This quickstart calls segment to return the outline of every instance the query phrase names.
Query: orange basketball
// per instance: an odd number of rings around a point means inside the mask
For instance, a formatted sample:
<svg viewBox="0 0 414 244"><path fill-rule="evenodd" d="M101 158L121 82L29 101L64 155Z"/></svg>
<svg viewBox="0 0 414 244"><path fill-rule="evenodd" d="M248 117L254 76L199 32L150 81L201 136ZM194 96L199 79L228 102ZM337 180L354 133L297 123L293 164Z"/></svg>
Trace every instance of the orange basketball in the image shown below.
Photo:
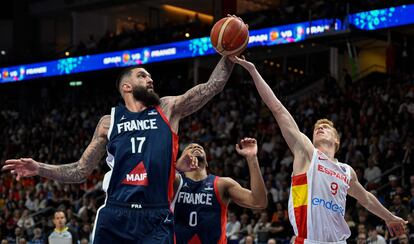
<svg viewBox="0 0 414 244"><path fill-rule="evenodd" d="M247 46L249 39L249 34L248 27L240 18L229 16L222 19L215 23L211 31L210 36L211 41L213 46L217 52L225 56L232 55L239 55Z"/></svg>

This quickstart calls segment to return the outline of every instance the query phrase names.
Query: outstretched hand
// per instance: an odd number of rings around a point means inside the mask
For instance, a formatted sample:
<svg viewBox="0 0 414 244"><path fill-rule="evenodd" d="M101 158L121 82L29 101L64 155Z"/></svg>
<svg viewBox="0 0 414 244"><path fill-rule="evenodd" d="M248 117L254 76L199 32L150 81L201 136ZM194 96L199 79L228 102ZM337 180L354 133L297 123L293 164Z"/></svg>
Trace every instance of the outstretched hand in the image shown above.
<svg viewBox="0 0 414 244"><path fill-rule="evenodd" d="M2 171L10 171L11 173L16 175L16 179L19 181L22 177L29 177L33 176L38 175L39 171L39 162L36 161L31 158L21 158L19 159L12 159L6 160L4 166L2 167Z"/></svg>
<svg viewBox="0 0 414 244"><path fill-rule="evenodd" d="M244 138L238 143L240 144L236 144L236 151L242 156L246 158L251 157L253 157L257 155L257 151L258 151L257 147L257 143L256 139L252 138L246 138L248 137Z"/></svg>
<svg viewBox="0 0 414 244"><path fill-rule="evenodd" d="M242 55L241 57L233 56L229 56L229 59L233 62L238 64L245 68L247 71L251 71L255 69L255 65L252 62L246 61L245 57Z"/></svg>
<svg viewBox="0 0 414 244"><path fill-rule="evenodd" d="M389 220L387 220L385 221L391 236L399 236L405 233L405 226L408 222L399 217L395 216Z"/></svg>

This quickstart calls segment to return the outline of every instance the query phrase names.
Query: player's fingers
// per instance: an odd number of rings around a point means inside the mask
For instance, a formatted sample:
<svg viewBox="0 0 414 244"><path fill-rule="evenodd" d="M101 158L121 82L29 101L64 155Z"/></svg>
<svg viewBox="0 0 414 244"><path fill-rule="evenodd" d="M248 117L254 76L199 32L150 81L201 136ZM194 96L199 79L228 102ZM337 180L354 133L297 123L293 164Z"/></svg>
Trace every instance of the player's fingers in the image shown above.
<svg viewBox="0 0 414 244"><path fill-rule="evenodd" d="M239 61L236 56L228 56L228 57L230 60L231 61L235 63L239 63Z"/></svg>
<svg viewBox="0 0 414 244"><path fill-rule="evenodd" d="M21 162L21 160L19 159L8 159L10 160L6 160L5 163L6 164L15 164Z"/></svg>
<svg viewBox="0 0 414 244"><path fill-rule="evenodd" d="M21 158L21 162L26 163L31 162L34 160L31 158Z"/></svg>
<svg viewBox="0 0 414 244"><path fill-rule="evenodd" d="M393 227L391 225L388 229L389 231L391 236L395 236L394 235Z"/></svg>
<svg viewBox="0 0 414 244"><path fill-rule="evenodd" d="M237 149L235 150L239 152L241 149L239 144L236 144L235 148Z"/></svg>
<svg viewBox="0 0 414 244"><path fill-rule="evenodd" d="M4 166L3 166L1 170L3 171L12 170L16 167L14 164L9 164Z"/></svg>

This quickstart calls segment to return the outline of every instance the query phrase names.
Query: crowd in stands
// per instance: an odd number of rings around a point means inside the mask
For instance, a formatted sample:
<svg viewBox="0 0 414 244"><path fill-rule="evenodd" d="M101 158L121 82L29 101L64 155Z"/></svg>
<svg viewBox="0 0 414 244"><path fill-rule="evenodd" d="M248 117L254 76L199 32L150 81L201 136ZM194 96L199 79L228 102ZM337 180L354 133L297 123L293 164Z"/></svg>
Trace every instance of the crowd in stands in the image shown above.
<svg viewBox="0 0 414 244"><path fill-rule="evenodd" d="M323 89L305 96L294 97L295 92L287 89L296 81L288 76L272 77L266 65L260 65L259 69L296 120L300 129L311 138L314 121L324 117L333 120L341 136L341 145L337 156L340 161L350 164L355 170L362 185L371 191L387 208L408 221L407 235L392 238L381 221L369 213L351 198L347 201L348 206L345 217L353 233L348 242L363 243L383 238L389 243L406 243L414 241L414 173L410 164L414 162L413 146L414 106L414 75L407 75L390 78L370 84L364 83L339 85L332 77L325 78ZM234 75L223 91L201 110L180 122L180 149L190 142L201 143L207 151L209 166L208 171L215 174L234 178L244 186L248 186L249 182L247 163L236 153L234 146L243 136L254 137L258 139L260 165L268 192L269 205L265 211L249 210L230 204L227 228L228 243L289 243L293 233L288 219L287 206L293 158L272 115L260 99L248 75ZM37 160L51 164L76 162L88 143L100 117L116 104L117 96L104 96L100 90L83 90L81 86L77 99L67 90L60 91L62 95L58 99L44 95L40 103L26 104L29 109L21 110L6 100L12 100L13 94L3 94L4 107L0 108L0 159L3 163L7 158L32 157ZM104 200L104 193L100 190L103 176L107 169L103 159L100 167L95 170L85 183L79 185L63 184L37 177L24 179L18 182L8 173L0 174L0 243L46 243L48 236L53 230L53 213L57 210L63 210L66 215L68 227L75 241L88 243L97 210ZM156 84L169 84L155 80ZM55 90L50 90L47 94L53 94ZM390 171L382 178L382 173Z"/></svg>

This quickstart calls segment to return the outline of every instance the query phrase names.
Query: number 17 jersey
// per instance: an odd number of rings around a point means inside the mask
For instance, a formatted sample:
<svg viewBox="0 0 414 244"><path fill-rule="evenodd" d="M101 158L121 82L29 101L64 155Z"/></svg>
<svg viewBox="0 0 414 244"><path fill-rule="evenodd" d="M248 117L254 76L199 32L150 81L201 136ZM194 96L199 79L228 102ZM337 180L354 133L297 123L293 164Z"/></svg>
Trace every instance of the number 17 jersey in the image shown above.
<svg viewBox="0 0 414 244"><path fill-rule="evenodd" d="M106 191L108 200L125 203L137 203L147 205L170 205L173 195L173 184L175 177L175 161L178 149L178 136L172 131L168 121L163 112L159 107L149 107L140 112L131 112L124 105L120 105L111 109L111 123L108 135L109 141L107 145L107 163L111 170L104 176L103 189Z"/></svg>

